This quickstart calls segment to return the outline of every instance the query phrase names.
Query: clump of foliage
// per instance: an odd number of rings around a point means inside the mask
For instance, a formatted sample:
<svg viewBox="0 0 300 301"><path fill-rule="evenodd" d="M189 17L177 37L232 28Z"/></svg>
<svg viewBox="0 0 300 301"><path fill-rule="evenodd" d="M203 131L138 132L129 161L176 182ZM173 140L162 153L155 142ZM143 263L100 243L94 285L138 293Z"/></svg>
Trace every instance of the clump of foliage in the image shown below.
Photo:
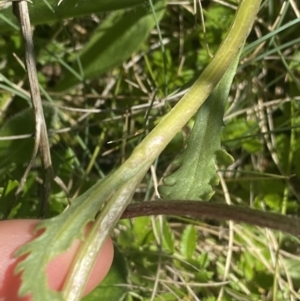
<svg viewBox="0 0 300 301"><path fill-rule="evenodd" d="M196 2L143 1L131 0L125 8L124 1L78 1L79 9L70 10L66 0L57 9L55 0L48 0L50 7L55 8L54 13L41 1L33 3L32 14L38 73L46 115L54 170L68 188L70 200L79 196L82 201L89 198L89 192L83 194L100 179L107 179L131 154L141 141L170 110L210 62L223 39L234 17L237 3L230 1L219 3L204 0L200 10ZM120 221L112 234L119 250L110 275L86 300L117 300L123 298L127 300L299 300L298 238L265 229L236 224L197 220L191 218L159 216ZM221 146L236 159L229 167L219 164L217 170L221 185L215 187L215 194L207 192L211 202L224 202L289 215L298 215L300 197L299 184L300 178L299 101L299 39L297 29L299 10L294 2L269 0L262 5L256 22L245 45L225 110L224 125L221 135ZM0 211L3 218L19 218L38 217L42 206L40 201L42 166L38 159L30 172L23 191L15 202L14 195L27 164L33 143L33 118L29 117L30 98L24 69L13 53L22 58L23 47L15 18L8 8L1 14L0 29L2 33L0 41L1 136L29 135L25 139L0 141L1 194ZM170 174L171 163L183 154L194 122L193 118L178 133L141 179L132 199L137 202L150 201L158 197L158 187L164 177ZM53 185L46 217L54 217L63 212L68 205L68 198L59 186ZM43 10L43 20L39 19Z"/></svg>

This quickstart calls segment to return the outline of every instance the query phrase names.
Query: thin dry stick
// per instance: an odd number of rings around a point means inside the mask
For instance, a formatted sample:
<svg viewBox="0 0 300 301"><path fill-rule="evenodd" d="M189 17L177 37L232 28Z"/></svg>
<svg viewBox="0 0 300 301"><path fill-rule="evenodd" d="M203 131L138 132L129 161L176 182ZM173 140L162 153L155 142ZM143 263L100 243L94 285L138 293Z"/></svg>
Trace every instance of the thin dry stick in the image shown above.
<svg viewBox="0 0 300 301"><path fill-rule="evenodd" d="M46 209L51 189L51 182L53 178L53 173L47 129L44 116L38 82L32 34L30 22L27 1L21 1L13 2L13 11L20 23L21 27L21 32L24 40L25 48L25 62L27 70L29 82L31 96L35 119L35 143L32 155L29 163L17 189L16 196L21 192L33 163L36 157L39 148L41 154L42 164L44 169L43 190L42 217L46 214Z"/></svg>
<svg viewBox="0 0 300 301"><path fill-rule="evenodd" d="M300 219L279 214L261 211L245 207L219 203L196 201L161 200L157 201L130 204L124 212L121 219L143 216L156 215L166 215L187 216L205 219L212 219L224 221L231 220L240 223L244 223L256 226L268 228L288 233L296 236L300 236Z"/></svg>

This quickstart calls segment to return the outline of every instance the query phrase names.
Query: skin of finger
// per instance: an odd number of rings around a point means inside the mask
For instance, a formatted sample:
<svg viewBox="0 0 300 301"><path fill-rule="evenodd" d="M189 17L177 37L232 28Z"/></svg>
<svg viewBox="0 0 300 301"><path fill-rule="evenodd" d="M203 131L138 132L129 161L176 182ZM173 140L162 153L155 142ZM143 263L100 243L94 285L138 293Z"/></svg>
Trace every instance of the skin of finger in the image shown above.
<svg viewBox="0 0 300 301"><path fill-rule="evenodd" d="M18 291L21 281L20 274L16 275L14 273L15 267L22 258L14 258L13 254L21 245L31 240L35 237L34 232L34 227L39 220L9 220L9 221L0 221L0 301L30 301L31 297L18 298ZM48 281L50 288L57 290L61 289L71 262L80 244L80 241L76 240L68 251L60 255L52 261L47 268ZM100 283L107 273L111 265L113 257L113 246L112 242L109 238L104 245L100 252L89 280L84 292L85 295L92 290Z"/></svg>

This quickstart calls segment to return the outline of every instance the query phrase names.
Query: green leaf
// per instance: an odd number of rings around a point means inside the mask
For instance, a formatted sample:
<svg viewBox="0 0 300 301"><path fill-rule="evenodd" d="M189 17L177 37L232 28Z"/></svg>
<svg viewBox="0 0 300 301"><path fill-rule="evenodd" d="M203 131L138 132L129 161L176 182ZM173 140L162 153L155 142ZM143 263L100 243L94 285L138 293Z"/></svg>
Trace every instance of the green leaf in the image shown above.
<svg viewBox="0 0 300 301"><path fill-rule="evenodd" d="M194 226L192 225L190 225L186 227L182 235L180 243L180 250L183 256L188 259L192 258L193 255L195 251L197 243L197 232Z"/></svg>
<svg viewBox="0 0 300 301"><path fill-rule="evenodd" d="M56 301L64 301L61 293L53 291L48 288L47 280L45 271L48 263L59 254L68 249L76 238L82 239L84 226L90 221L94 220L94 215L98 210L100 205L108 196L108 191L103 193L96 203L94 201L92 206L87 206L88 200L93 194L98 187L95 185L79 197L75 199L69 209L62 214L51 219L45 220L39 223L35 230L46 229L41 236L19 248L14 256L20 256L27 254L26 258L18 264L15 270L18 273L22 272L22 283L19 292L20 297L32 293L33 300ZM81 212L81 215L73 215L74 211ZM38 282L34 275L39 274ZM52 246L47 248L45 246Z"/></svg>
<svg viewBox="0 0 300 301"><path fill-rule="evenodd" d="M164 219L163 220L162 229L162 245L164 250L172 254L174 253L174 235L172 230L170 227L169 223ZM156 222L157 229L159 229L160 225L159 221ZM157 233L161 233L161 232L159 232Z"/></svg>
<svg viewBox="0 0 300 301"><path fill-rule="evenodd" d="M268 205L271 209L271 210L276 212L280 212L280 211L282 204L282 196L278 194L274 193L269 193L264 195L263 199L266 205Z"/></svg>
<svg viewBox="0 0 300 301"><path fill-rule="evenodd" d="M152 29L155 25L155 20L151 11L147 7L141 6L130 11L126 10L111 13L105 21L101 23L89 42L85 46L79 55L80 67L78 65L76 59L73 73L68 73L62 81L57 85L56 90L63 90L67 89L81 81L97 77L128 59L133 52L137 50L147 37ZM160 20L164 12L165 0L156 1L155 8L157 19ZM81 75L81 67L83 75Z"/></svg>
<svg viewBox="0 0 300 301"><path fill-rule="evenodd" d="M38 0L28 4L30 14L31 24L35 25L38 24L43 24L55 21L59 21L67 18L76 17L87 15L94 13L104 12L133 7L139 5L145 6L145 0L107 0L95 1L79 0L75 1L69 0L65 0L57 7L58 0ZM0 12L0 32L4 32L10 29L17 29L19 26L15 16L13 15L11 7L10 7Z"/></svg>
<svg viewBox="0 0 300 301"><path fill-rule="evenodd" d="M15 199L15 193L19 185L18 181L13 181L9 180L6 184L2 192L0 202L0 219L1 219L8 214L12 207L13 203L13 202Z"/></svg>
<svg viewBox="0 0 300 301"><path fill-rule="evenodd" d="M124 163L118 171L104 179L99 181L82 195L73 200L69 208L60 215L50 219L40 221L34 231L44 229L43 233L17 250L15 254L16 257L27 255L17 266L15 270L16 274L21 273L22 282L19 291L19 296L24 296L31 294L33 300L54 301L64 301L63 293L50 290L47 283L46 268L50 261L58 255L69 248L76 238L83 240L83 235L85 227L88 223L94 221L97 214L105 202L125 201L129 202L138 184L142 179L149 167L139 166L140 169L137 174L131 164ZM78 254L85 256L86 260L83 265L85 268L90 262L91 256L96 256L96 252L90 251L88 254L87 248L91 246L91 241L99 246L99 240L105 241L105 235L99 236L99 230L95 231L95 225L94 224L89 234L86 238ZM120 217L121 212L113 215ZM67 293L74 293L71 289ZM99 216L96 223L98 227ZM106 212L104 209L100 215ZM39 274L38 280L35 276ZM82 283L82 278L79 279Z"/></svg>
<svg viewBox="0 0 300 301"><path fill-rule="evenodd" d="M224 140L230 140L226 142L231 149L243 147L246 151L254 154L263 151L263 146L260 139L259 135L255 136L258 130L258 126L257 121L251 120L247 120L244 118L233 118L226 126L222 132L222 136ZM243 137L247 137L247 139L242 139Z"/></svg>
<svg viewBox="0 0 300 301"><path fill-rule="evenodd" d="M258 138L253 138L255 139L249 139L243 143L243 148L248 152L253 154L258 153L262 151L263 151L263 146L261 142L260 142Z"/></svg>
<svg viewBox="0 0 300 301"><path fill-rule="evenodd" d="M148 244L149 235L152 231L151 230L151 218L149 217L141 217L136 219L132 226L131 235L133 236L134 240L132 247L135 246L138 248L147 244Z"/></svg>
<svg viewBox="0 0 300 301"><path fill-rule="evenodd" d="M135 219L134 224L127 220L120 221L123 229L118 235L117 240L118 245L124 248L128 248L133 249L135 248L141 250L141 248L147 248L149 244L153 237L152 234L151 221L151 217L140 217Z"/></svg>
<svg viewBox="0 0 300 301"><path fill-rule="evenodd" d="M29 138L22 139L0 140L0 170L5 168L9 166L14 162L14 164L23 164L29 161L32 151L34 143L34 118L32 108L28 108L13 116L6 121L0 130L0 137L18 136L19 135L31 134L33 136ZM55 111L53 107L48 106L44 106L44 111L45 119L48 129L54 119L55 115Z"/></svg>
<svg viewBox="0 0 300 301"><path fill-rule="evenodd" d="M221 148L220 135L223 124L223 117L226 103L229 93L233 78L235 74L239 58L239 54L228 69L222 79L209 97L200 108L197 113L195 123L191 134L187 142L187 147L182 155L175 159L172 165L174 172L162 180L164 185L159 187L159 191L162 196L170 199L209 200L214 193L213 187L219 183L219 179L215 167L216 164L220 164L227 165L233 162L233 158Z"/></svg>
<svg viewBox="0 0 300 301"><path fill-rule="evenodd" d="M82 299L82 301L93 301L97 300L106 301L114 301L123 300L124 296L127 291L126 287L128 274L126 262L124 257L115 246L114 253L114 258L112 266L108 274L99 286L92 291L89 295Z"/></svg>

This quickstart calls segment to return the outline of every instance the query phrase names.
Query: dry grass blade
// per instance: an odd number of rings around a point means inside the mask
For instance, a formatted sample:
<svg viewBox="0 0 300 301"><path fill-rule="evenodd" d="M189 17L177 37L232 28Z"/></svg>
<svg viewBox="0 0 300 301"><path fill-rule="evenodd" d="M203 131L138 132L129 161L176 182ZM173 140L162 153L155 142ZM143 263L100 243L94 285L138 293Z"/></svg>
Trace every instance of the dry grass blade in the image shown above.
<svg viewBox="0 0 300 301"><path fill-rule="evenodd" d="M32 104L34 109L35 123L35 143L31 159L21 180L18 188L16 192L16 197L22 190L29 172L36 157L39 148L41 154L42 162L45 172L43 182L43 195L42 216L44 216L46 212L46 205L47 205L51 189L51 182L53 178L53 172L50 151L47 129L45 121L41 99L37 74L32 34L27 2L24 1L13 2L13 10L21 25L21 31L25 46L25 60L29 81Z"/></svg>

